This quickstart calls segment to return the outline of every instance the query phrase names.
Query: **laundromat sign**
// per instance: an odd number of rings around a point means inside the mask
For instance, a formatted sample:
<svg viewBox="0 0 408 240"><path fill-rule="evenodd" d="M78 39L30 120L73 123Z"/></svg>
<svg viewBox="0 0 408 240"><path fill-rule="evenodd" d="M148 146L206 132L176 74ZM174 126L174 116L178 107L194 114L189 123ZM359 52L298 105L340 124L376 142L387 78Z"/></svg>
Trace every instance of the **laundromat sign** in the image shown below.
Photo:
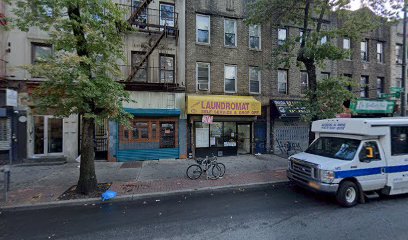
<svg viewBox="0 0 408 240"><path fill-rule="evenodd" d="M257 101L255 98L247 96L225 96L219 95L203 96L194 96L187 96L187 114L210 115L251 115L249 116L261 115L261 102Z"/></svg>

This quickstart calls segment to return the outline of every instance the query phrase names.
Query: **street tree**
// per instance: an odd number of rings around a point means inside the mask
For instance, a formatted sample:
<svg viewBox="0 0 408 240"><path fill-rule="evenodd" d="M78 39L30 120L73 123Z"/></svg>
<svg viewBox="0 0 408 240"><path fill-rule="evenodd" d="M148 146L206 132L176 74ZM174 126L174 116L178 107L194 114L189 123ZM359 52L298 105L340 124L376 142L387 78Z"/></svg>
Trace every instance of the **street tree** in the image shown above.
<svg viewBox="0 0 408 240"><path fill-rule="evenodd" d="M278 48L272 48L272 55L270 64L272 68L286 67L293 65L306 69L308 76L308 89L303 106L307 108L305 119L311 121L334 116L342 110L342 103L354 97L345 89L352 83L343 78L334 76L327 81L317 81L317 69L329 61L334 61L348 58L351 53L335 43L335 39L347 37L353 42L359 42L365 34L376 29L382 25L387 24L398 15L398 10L402 8L403 0L366 0L362 1L363 8L355 11L350 11L350 0L256 0L248 5L248 16L246 20L247 24L264 24L275 29L294 26L300 29L301 36L293 37L289 35L285 41L280 43ZM314 139L314 134L310 132L310 141Z"/></svg>
<svg viewBox="0 0 408 240"><path fill-rule="evenodd" d="M120 83L116 82L121 73L118 63L119 59L124 61L122 30L130 27L125 23L124 13L119 6L109 0L7 0L15 16L11 18L11 25L23 31L27 31L32 28L49 33L47 43L52 44L54 53L50 56L46 56L37 63L23 67L33 76L41 76L46 80L35 89L33 100L40 111L45 111L59 117L67 117L73 114L78 114L82 117L81 132L81 153L80 174L77 186L77 193L88 194L96 189L97 183L94 161L94 144L95 124L100 124L103 120L114 119L125 124L130 116L124 111L122 103L130 100L128 94Z"/></svg>

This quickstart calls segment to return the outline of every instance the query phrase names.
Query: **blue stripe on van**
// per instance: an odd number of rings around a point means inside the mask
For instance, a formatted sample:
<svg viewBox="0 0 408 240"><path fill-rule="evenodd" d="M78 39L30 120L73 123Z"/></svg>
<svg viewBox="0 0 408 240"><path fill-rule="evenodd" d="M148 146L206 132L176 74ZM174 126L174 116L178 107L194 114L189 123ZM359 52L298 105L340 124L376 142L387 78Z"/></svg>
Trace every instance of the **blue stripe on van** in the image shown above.
<svg viewBox="0 0 408 240"><path fill-rule="evenodd" d="M381 169L384 168L386 173L408 172L408 165L400 165L398 166L381 167L362 169L351 170L341 171L335 171L335 178L344 178L351 177L366 176L370 175L381 174Z"/></svg>
<svg viewBox="0 0 408 240"><path fill-rule="evenodd" d="M365 176L370 175L381 174L381 167L379 167L375 168L359 169L353 170L339 171L335 171L335 178L343 178L352 177Z"/></svg>

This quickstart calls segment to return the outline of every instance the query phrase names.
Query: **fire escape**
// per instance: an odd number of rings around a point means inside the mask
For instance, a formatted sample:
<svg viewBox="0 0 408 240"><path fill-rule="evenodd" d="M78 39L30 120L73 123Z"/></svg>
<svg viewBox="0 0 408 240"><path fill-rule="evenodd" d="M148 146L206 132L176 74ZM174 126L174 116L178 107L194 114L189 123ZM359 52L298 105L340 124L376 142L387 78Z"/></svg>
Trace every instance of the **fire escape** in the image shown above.
<svg viewBox="0 0 408 240"><path fill-rule="evenodd" d="M171 37L175 39L176 45L178 37L177 13L159 9L161 10L149 9L148 6L154 0L142 0L137 7L132 6L132 12L127 20L129 24L139 32L143 32L148 33L151 37L146 44L142 44L142 48L144 48L144 53L139 60L130 67L130 72L125 81L128 90L137 90L158 91L162 90L167 91L173 91L179 89L178 84L165 82L153 83L148 81L146 76L146 82L135 82L134 79L138 72L144 70L144 66L149 60L149 56L156 50L163 39L166 39ZM150 19L151 16L154 19Z"/></svg>

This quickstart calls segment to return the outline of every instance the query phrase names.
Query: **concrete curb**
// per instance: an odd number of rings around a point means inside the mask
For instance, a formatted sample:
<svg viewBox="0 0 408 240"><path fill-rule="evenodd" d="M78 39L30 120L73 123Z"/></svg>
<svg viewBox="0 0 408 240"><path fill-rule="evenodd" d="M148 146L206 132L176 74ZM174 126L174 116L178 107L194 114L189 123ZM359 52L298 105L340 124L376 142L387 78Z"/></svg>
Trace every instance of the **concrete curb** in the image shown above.
<svg viewBox="0 0 408 240"><path fill-rule="evenodd" d="M101 201L101 198L93 198L83 199L67 200L50 202L31 204L26 204L10 206L1 206L0 211L12 211L35 210L49 208L53 208L67 206L77 206L93 204L100 204L121 202L163 197L170 197L185 194L198 193L221 192L239 188L252 189L259 189L264 188L270 185L287 183L289 180L278 180L274 181L264 182L241 184L231 185L211 187L207 187L195 189L187 189L179 190L168 192L158 192L118 196L111 200L104 202Z"/></svg>

